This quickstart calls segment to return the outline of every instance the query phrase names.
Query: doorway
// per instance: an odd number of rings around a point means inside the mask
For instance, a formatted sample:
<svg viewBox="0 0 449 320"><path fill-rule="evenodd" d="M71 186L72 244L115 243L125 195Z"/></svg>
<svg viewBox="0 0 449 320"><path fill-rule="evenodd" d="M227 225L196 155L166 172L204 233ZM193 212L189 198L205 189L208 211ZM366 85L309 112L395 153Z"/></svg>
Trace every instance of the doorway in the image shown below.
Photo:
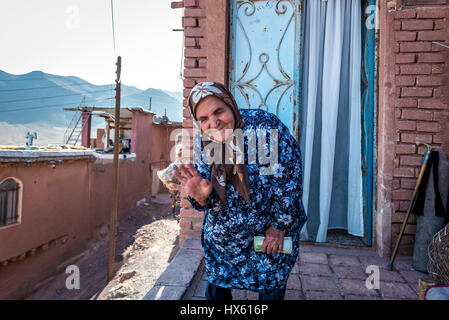
<svg viewBox="0 0 449 320"><path fill-rule="evenodd" d="M376 0L329 0L240 1L232 0L230 9L229 86L240 108L261 108L273 113L288 126L292 133L300 143L303 156L304 186L303 200L309 220L303 230L302 239L317 242L350 243L370 246L372 242L374 167L373 163L374 147L375 71L374 47L375 29L368 29L366 22L373 13Z"/></svg>

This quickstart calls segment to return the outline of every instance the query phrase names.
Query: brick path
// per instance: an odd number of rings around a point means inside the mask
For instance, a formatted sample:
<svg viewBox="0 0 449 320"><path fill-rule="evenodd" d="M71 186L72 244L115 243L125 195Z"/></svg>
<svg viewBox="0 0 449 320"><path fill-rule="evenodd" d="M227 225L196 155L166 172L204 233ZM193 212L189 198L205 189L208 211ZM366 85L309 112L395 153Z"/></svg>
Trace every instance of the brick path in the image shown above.
<svg viewBox="0 0 449 320"><path fill-rule="evenodd" d="M300 249L300 254L289 278L285 298L287 300L317 300L321 299L332 300L350 299L363 300L398 300L418 300L418 280L426 276L426 274L411 269L412 256L397 256L394 264L395 270L387 271L388 258L380 258L372 248L339 248L319 245L301 244ZM205 299L204 294L207 278L202 265L184 296L184 300L200 300ZM365 282L370 273L366 274L365 271L368 265L378 265L380 272L380 289L367 289ZM258 294L254 292L242 290L232 290L234 300L257 300Z"/></svg>

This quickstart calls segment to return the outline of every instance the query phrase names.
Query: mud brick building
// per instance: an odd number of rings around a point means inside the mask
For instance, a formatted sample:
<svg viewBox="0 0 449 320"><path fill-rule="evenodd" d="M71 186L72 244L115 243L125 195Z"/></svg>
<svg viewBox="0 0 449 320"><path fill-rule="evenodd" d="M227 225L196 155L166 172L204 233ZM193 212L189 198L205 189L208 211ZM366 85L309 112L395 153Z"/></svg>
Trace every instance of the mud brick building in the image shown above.
<svg viewBox="0 0 449 320"><path fill-rule="evenodd" d="M0 245L0 299L20 299L45 286L59 274L64 274L66 267L72 264L85 254L90 244L107 236L112 202L113 154L91 149L81 150L63 149L58 151L52 150L2 150L0 154ZM153 119L154 113L138 108L122 108L121 113L121 131L129 129L131 138L131 152L119 155L119 173L118 218L126 217L140 199L166 190L157 178L156 172L171 162L170 154L175 142L169 139L173 131L180 128L180 123L164 123ZM90 123L83 128L83 143L90 140Z"/></svg>

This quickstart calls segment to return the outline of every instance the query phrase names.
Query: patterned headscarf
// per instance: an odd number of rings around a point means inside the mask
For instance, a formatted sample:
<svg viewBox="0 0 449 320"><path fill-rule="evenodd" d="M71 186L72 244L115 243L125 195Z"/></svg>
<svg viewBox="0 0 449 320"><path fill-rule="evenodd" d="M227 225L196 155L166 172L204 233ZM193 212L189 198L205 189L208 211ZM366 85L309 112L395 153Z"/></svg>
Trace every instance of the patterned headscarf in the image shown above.
<svg viewBox="0 0 449 320"><path fill-rule="evenodd" d="M250 206L249 185L248 173L246 164L236 164L236 154L232 151L233 159L233 164L226 164L224 161L224 151L227 143L221 143L222 157L223 160L221 164L211 163L211 181L214 189L217 193L222 204L226 206L226 184L231 183L238 192L246 201ZM245 123L233 96L225 86L216 82L203 82L197 84L191 91L188 100L189 109L194 120L198 121L196 117L196 108L200 101L204 98L211 95L216 97L223 101L233 112L235 123L234 129L243 129ZM204 141L205 147L210 143L217 143L210 141ZM234 146L236 144L234 139Z"/></svg>

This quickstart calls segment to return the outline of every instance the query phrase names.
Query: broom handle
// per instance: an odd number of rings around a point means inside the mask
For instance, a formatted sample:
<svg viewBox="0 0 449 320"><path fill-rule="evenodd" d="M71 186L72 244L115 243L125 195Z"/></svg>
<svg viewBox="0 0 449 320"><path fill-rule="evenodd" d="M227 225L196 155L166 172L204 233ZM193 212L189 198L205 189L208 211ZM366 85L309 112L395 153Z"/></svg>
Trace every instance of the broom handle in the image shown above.
<svg viewBox="0 0 449 320"><path fill-rule="evenodd" d="M413 207L416 200L417 193L423 177L428 161L431 151L431 149L428 149L426 153L425 158L422 165L414 191L412 196L412 200L410 202L405 219L404 219L394 250L389 263L388 268L390 270L392 270L393 263L403 235L408 219L410 215L411 210Z"/></svg>

